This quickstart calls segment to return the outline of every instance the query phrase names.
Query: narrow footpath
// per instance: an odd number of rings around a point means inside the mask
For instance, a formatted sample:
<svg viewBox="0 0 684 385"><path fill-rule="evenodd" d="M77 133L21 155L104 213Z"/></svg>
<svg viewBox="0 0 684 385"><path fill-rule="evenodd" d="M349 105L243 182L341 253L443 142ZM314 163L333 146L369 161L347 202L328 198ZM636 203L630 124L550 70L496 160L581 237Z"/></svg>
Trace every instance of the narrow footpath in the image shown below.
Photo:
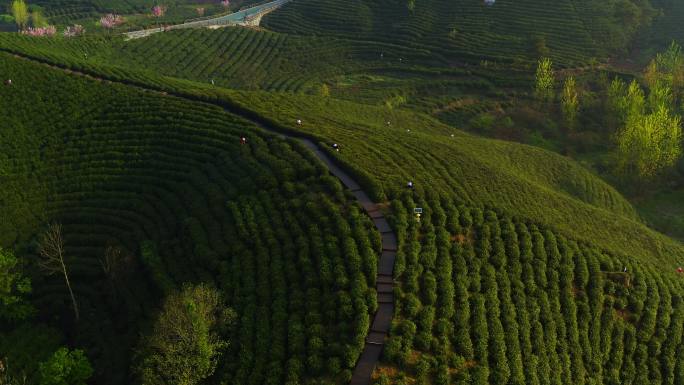
<svg viewBox="0 0 684 385"><path fill-rule="evenodd" d="M381 235L382 243L382 252L379 262L376 284L378 306L366 338L366 343L354 369L350 385L369 385L371 381L371 375L378 362L387 336L389 332L394 310L393 281L393 271L397 248L397 239L377 203L373 202L356 181L352 179L349 175L333 163L332 159L317 147L315 143L308 139L296 138L312 151L327 167L330 173L334 175L349 189L372 220Z"/></svg>
<svg viewBox="0 0 684 385"><path fill-rule="evenodd" d="M388 336L394 311L393 278L393 271L398 244L396 236L380 209L378 203L372 201L357 182L348 174L335 164L332 158L326 154L310 139L290 134L286 134L268 125L243 111L234 110L221 103L198 100L183 94L163 91L138 84L133 84L71 69L66 69L43 60L12 52L15 57L42 64L51 68L63 71L73 75L82 76L106 82L122 84L128 86L163 95L168 95L196 102L210 103L219 106L228 112L246 119L262 129L282 137L291 138L299 141L313 152L316 156L328 168L329 172L338 178L349 189L366 212L371 218L381 235L382 243L382 251L377 272L376 283L378 307L367 335L365 345L352 374L351 385L370 385L372 373L378 363L385 341Z"/></svg>

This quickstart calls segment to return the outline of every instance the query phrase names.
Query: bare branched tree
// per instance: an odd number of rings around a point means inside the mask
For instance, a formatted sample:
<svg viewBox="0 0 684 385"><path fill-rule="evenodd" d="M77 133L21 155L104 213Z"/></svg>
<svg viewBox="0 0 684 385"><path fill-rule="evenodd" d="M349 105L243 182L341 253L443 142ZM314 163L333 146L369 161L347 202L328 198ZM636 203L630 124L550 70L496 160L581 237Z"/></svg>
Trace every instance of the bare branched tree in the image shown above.
<svg viewBox="0 0 684 385"><path fill-rule="evenodd" d="M112 281L116 280L116 276L118 271L118 264L122 257L122 253L121 249L115 246L109 245L105 248L103 257L99 260L104 273Z"/></svg>
<svg viewBox="0 0 684 385"><path fill-rule="evenodd" d="M115 298L120 287L120 283L124 278L126 267L132 262L132 257L130 253L118 246L110 244L106 246L103 256L99 260L100 264L110 286L111 293Z"/></svg>
<svg viewBox="0 0 684 385"><path fill-rule="evenodd" d="M54 274L59 273L63 274L72 302L76 320L79 321L79 314L78 307L70 282L67 269L64 260L64 245L61 228L60 224L55 223L50 225L40 241L40 254L42 258L39 263L40 267L48 274Z"/></svg>

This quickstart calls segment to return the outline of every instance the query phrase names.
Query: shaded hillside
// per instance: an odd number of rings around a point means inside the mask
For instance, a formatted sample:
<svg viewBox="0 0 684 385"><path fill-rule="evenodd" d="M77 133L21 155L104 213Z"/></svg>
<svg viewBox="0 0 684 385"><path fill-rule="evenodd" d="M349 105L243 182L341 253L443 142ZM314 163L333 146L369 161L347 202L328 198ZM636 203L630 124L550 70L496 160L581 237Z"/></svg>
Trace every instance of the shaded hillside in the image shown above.
<svg viewBox="0 0 684 385"><path fill-rule="evenodd" d="M240 318L227 336L232 343L220 363L216 378L230 383L270 383L299 382L306 378L348 378L363 344L370 316L377 306L374 285L379 241L372 224L310 152L298 144L264 133L253 124L212 106L76 76L1 54L0 72L11 75L14 84L0 88L0 113L5 116L0 144L0 211L0 245L24 259L33 278L32 303L40 310L34 322L44 322L63 330L70 344L84 348L95 365L97 383L132 383L133 349L163 297L185 282L206 282L216 286ZM49 221L63 224L68 268L82 316L79 323L73 321L65 285L59 276L43 277L36 268L36 240ZM36 361L23 362L11 355L12 368L35 372ZM12 330L2 329L0 340L17 341Z"/></svg>

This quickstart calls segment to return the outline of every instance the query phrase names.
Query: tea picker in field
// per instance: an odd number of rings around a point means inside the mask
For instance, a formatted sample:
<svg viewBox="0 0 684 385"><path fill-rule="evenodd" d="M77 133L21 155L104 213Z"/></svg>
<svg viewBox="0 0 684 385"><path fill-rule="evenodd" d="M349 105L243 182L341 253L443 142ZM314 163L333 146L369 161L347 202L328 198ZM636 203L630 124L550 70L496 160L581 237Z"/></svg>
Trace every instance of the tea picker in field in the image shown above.
<svg viewBox="0 0 684 385"><path fill-rule="evenodd" d="M8 79L5 81L5 85L10 86L12 85L12 81L11 79Z"/></svg>
<svg viewBox="0 0 684 385"><path fill-rule="evenodd" d="M412 181L410 181L407 183L407 187L411 189L413 189L414 185Z"/></svg>
<svg viewBox="0 0 684 385"><path fill-rule="evenodd" d="M246 138L247 137L241 137L240 142L243 145L245 145L247 141Z"/></svg>
<svg viewBox="0 0 684 385"><path fill-rule="evenodd" d="M302 124L302 120L301 119L297 119L296 124L301 126Z"/></svg>
<svg viewBox="0 0 684 385"><path fill-rule="evenodd" d="M340 151L339 145L337 143L333 143L332 147L338 152Z"/></svg>

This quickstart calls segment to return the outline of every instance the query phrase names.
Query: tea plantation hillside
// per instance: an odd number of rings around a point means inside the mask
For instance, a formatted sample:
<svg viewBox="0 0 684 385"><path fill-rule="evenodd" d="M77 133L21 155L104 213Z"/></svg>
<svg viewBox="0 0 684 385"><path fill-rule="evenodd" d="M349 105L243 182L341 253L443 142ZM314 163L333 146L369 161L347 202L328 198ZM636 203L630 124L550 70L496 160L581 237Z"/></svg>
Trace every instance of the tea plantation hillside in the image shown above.
<svg viewBox="0 0 684 385"><path fill-rule="evenodd" d="M474 137L461 132L422 114L311 96L280 93L231 91L205 84L186 82L152 73L91 61L39 44L33 50L29 44L33 39L12 39L5 40L9 50L30 55L43 60L126 82L131 82L232 106L247 114L261 116L285 129L305 132L327 142L338 141L351 150L341 152L340 158L360 172L371 163L370 173L364 172L363 178L373 185L368 187L382 197L385 190L392 192L404 185L409 178L424 182L419 188L455 191L465 200L507 209L511 213L541 221L608 249L627 254L636 253L644 257L656 256L671 263L673 257L682 255L682 250L677 243L639 224L631 205L612 188L566 158L532 147ZM308 124L298 127L292 122L303 117Z"/></svg>
<svg viewBox="0 0 684 385"><path fill-rule="evenodd" d="M2 54L0 58L0 73L11 75L13 85L0 87L0 112L3 118L0 146L0 247L13 250L24 260L33 280L32 304L40 311L33 321L61 329L71 345L84 348L95 369L96 383L120 384L136 382L130 371L138 362L132 357L140 335L149 333L149 322L163 298L184 282L205 282L215 285L238 315L236 325L227 331L231 344L220 360L215 379L228 383L300 383L306 378L348 378L361 348L376 301L375 282L379 239L368 220L311 153L296 143L267 134L251 123L213 106L77 76ZM62 223L66 249L66 262L82 318L75 322L63 277L42 275L36 265L36 243L49 221ZM26 328L7 329L4 322L0 331L0 353L18 377L23 370L33 383L39 356L20 359L39 335L26 335Z"/></svg>
<svg viewBox="0 0 684 385"><path fill-rule="evenodd" d="M76 294L83 308L83 320L73 323L63 282L34 273L33 302L42 310L35 320L62 330L71 346L84 346L97 368L95 383L133 384L138 336L148 332L160 302L184 282L208 282L218 287L239 320L227 334L231 343L209 383L262 384L347 384L378 302L375 286L378 252L396 257L393 269L394 319L372 381L379 384L581 384L684 384L684 277L675 271L684 262L684 245L646 227L628 201L616 190L573 160L539 148L473 136L417 111L403 98L407 89L438 96L421 100L425 111L440 95L467 88L483 97L527 96L530 78L525 62L547 48L558 64L574 66L625 48L632 35L624 20L645 21L653 14L642 1L497 1L493 7L466 0L367 1L297 0L264 19L271 31L239 29L169 32L129 43L113 37L39 39L10 35L0 35L0 74L14 81L0 90L0 112L10 124L0 143L0 207L10 220L0 223L0 246L13 248L33 270L36 237L50 220L64 225ZM385 247L347 191L297 142L281 139L261 128L311 138L359 183L386 215L399 242L396 252ZM120 250L120 270L102 269L112 250ZM21 340L16 332L7 332L9 341ZM359 87L382 78L375 87ZM464 62L483 59L482 66Z"/></svg>
<svg viewBox="0 0 684 385"><path fill-rule="evenodd" d="M615 257L588 244L574 241L527 220L506 215L497 210L470 208L446 196L427 191L423 193L405 193L392 202L394 221L401 243L395 266L395 278L400 282L395 294L398 313L394 318L389 341L384 350L385 364L380 366L376 374L379 384L435 383L440 384L680 384L684 382L684 350L681 345L684 323L684 281L659 265L644 263L637 258ZM414 218L412 206L425 208L419 222Z"/></svg>
<svg viewBox="0 0 684 385"><path fill-rule="evenodd" d="M308 96L281 95L262 92L228 92L229 96L246 108L250 108L290 129L301 130L327 141L340 143L344 148L337 156L342 161L364 174L365 178L373 182L370 189L380 196L396 197L411 179L419 191L439 191L464 201L505 210L510 215L525 217L562 230L566 234L622 254L639 255L647 260L671 263L684 255L682 247L676 242L649 229L639 222L630 204L613 188L569 159L535 147L481 138L464 133L424 115L405 111L388 111L384 108ZM299 117L305 118L301 128L292 123Z"/></svg>
<svg viewBox="0 0 684 385"><path fill-rule="evenodd" d="M287 126L297 116L305 117L302 129L342 145L338 158L377 182L374 190L389 197L392 222L400 242L394 269L396 310L389 339L374 377L378 384L504 384L677 384L683 382L684 352L681 347L684 322L684 282L675 271L683 256L681 245L629 219L633 210L616 192L564 158L531 147L475 138L405 111L383 115L383 109L309 97L276 96L264 93L240 93L236 98ZM415 183L413 191L402 186L408 179ZM417 219L413 210L422 207L423 215ZM390 128L382 122L389 118Z"/></svg>
<svg viewBox="0 0 684 385"><path fill-rule="evenodd" d="M549 2L540 0L498 0L491 5L481 0L376 0L370 1L302 0L288 4L281 10L265 17L263 25L272 30L289 33L343 36L360 40L384 41L411 47L420 47L453 60L480 60L484 58L507 61L533 58L550 53L556 62L571 65L585 62L591 58L604 58L609 52L626 47L639 26L648 24L655 12L646 1L614 1L566 0Z"/></svg>
<svg viewBox="0 0 684 385"><path fill-rule="evenodd" d="M101 65L141 70L157 76L161 74L210 84L213 79L216 86L235 88L296 92L309 91L318 92L322 82L331 78L349 73L372 71L417 71L416 66L423 71L427 71L425 65L445 65L446 62L433 59L426 50L401 47L383 43L369 42L361 44L344 39L298 36L240 28L225 28L218 30L182 30L153 35L147 38L129 41L118 38L108 38L100 36L88 36L77 39L40 39L6 34L0 37L3 48L24 52L43 57L53 58L60 62L85 62L89 66ZM464 78L464 70L454 69L445 71ZM411 65L403 65L397 61L401 56ZM382 51L386 56L386 61L379 58ZM477 78L467 80L474 83Z"/></svg>

